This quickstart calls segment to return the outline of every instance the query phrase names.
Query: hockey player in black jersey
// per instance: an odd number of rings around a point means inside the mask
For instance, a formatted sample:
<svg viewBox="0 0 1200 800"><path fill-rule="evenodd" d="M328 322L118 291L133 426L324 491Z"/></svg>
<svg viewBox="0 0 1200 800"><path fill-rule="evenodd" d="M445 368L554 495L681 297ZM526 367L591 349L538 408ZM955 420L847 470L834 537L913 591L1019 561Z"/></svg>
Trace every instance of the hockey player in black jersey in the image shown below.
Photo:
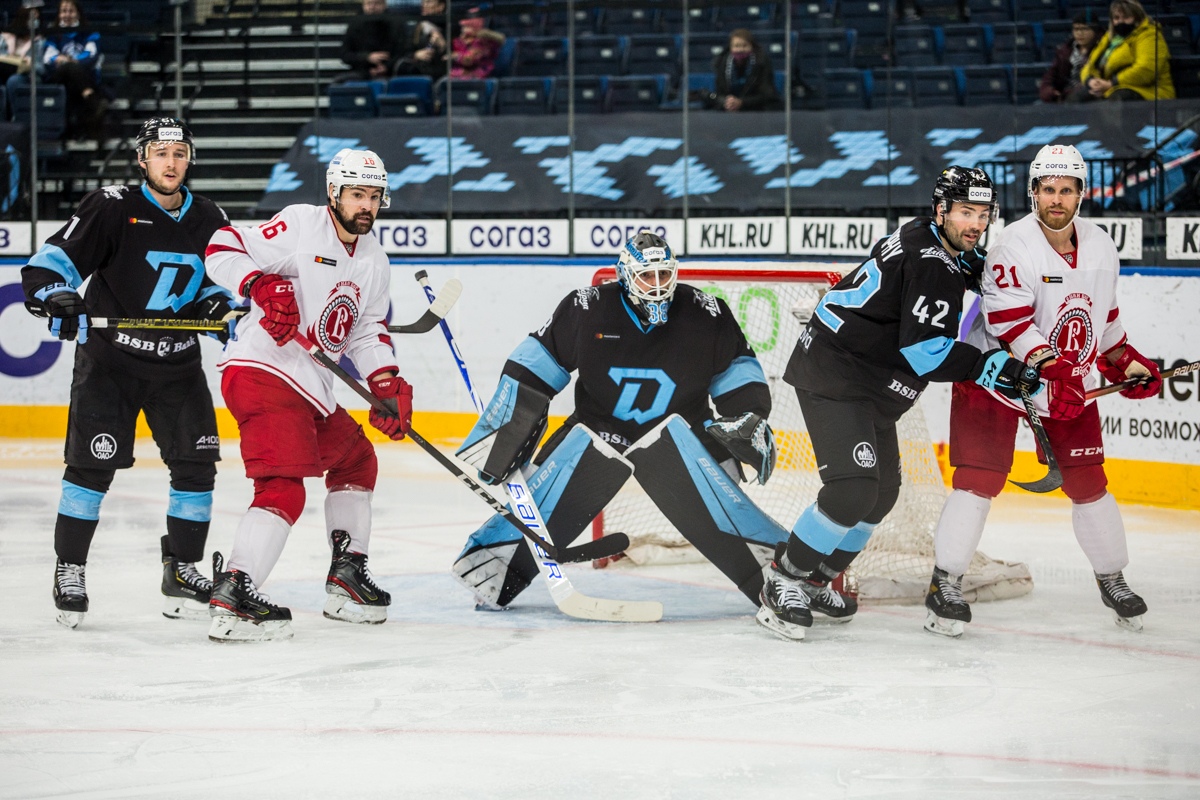
<svg viewBox="0 0 1200 800"><path fill-rule="evenodd" d="M49 331L61 340L76 340L65 452L66 471L55 529L56 570L53 594L60 624L75 628L89 608L83 574L102 501L118 469L132 467L136 419L143 412L171 476L165 534L161 539L165 617L206 619L211 582L193 566L204 557L219 449L216 421L195 332L172 330L100 329L89 326L90 317L120 317L219 320L234 319L232 296L205 276L203 259L210 237L229 220L220 207L183 186L195 158L194 140L188 128L176 118L147 119L136 136L136 157L145 182L139 186L107 186L87 194L70 220L37 251L22 270L22 284L30 312L49 319ZM90 277L85 297L77 290Z"/></svg>
<svg viewBox="0 0 1200 800"><path fill-rule="evenodd" d="M764 587L758 622L781 637L800 640L812 622L812 611L826 611L831 601L843 620L853 615L853 599L838 596L828 584L848 567L897 500L902 477L895 421L913 405L929 382L973 381L1017 398L1022 387L1032 395L1040 389L1037 372L999 350L984 352L957 340L963 295L968 288L978 291L984 253L977 245L997 211L993 183L982 170L952 165L938 177L933 193L932 216L915 218L875 245L868 259L823 296L795 348L784 377L795 389L812 442L823 486L816 501L798 517Z"/></svg>
<svg viewBox="0 0 1200 800"><path fill-rule="evenodd" d="M775 464L775 440L766 421L772 403L763 370L724 300L677 282L677 262L666 241L644 230L624 245L617 265L618 282L574 291L561 301L549 320L516 348L505 363L496 393L458 452L488 483L497 483L527 463L545 428L548 403L577 370L574 411L543 447L527 480L554 543L564 547L574 540L632 475L674 526L757 605L764 579L764 566L788 533L748 499L738 486L741 461L755 468L759 482L766 482ZM452 567L457 578L475 593L480 608L506 607L539 572L518 531L497 514L472 535ZM720 417L714 420L710 398Z"/></svg>

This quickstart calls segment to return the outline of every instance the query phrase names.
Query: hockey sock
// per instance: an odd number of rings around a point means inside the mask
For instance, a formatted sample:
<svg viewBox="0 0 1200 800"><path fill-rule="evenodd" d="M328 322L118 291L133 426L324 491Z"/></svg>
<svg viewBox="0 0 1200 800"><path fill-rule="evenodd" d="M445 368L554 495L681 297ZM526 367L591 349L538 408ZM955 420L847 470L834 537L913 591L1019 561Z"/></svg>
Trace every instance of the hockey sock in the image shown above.
<svg viewBox="0 0 1200 800"><path fill-rule="evenodd" d="M1075 536L1096 574L1109 574L1122 571L1129 563L1125 532L1122 519L1115 498L1109 493L1091 503L1072 503L1072 519Z"/></svg>
<svg viewBox="0 0 1200 800"><path fill-rule="evenodd" d="M210 524L212 505L212 491L183 491L172 487L169 492L169 501L166 525L168 540L172 555L181 562L194 563L204 559L204 550Z"/></svg>
<svg viewBox="0 0 1200 800"><path fill-rule="evenodd" d="M843 573L865 547L877 525L871 523L861 522L848 532L834 552L825 557L813 577L828 580L833 580Z"/></svg>
<svg viewBox="0 0 1200 800"><path fill-rule="evenodd" d="M812 503L799 517L793 527L788 542L788 558L804 572L812 573L826 557L837 549L850 529L832 520L819 508L817 503Z"/></svg>
<svg viewBox="0 0 1200 800"><path fill-rule="evenodd" d="M55 551L59 559L68 563L85 564L93 537L98 524L100 507L105 493L62 480L62 491L55 528Z"/></svg>
<svg viewBox="0 0 1200 800"><path fill-rule="evenodd" d="M234 543L227 566L227 570L236 570L247 573L257 586L262 586L277 562L286 542L291 526L284 518L264 508L251 507L242 518L235 533Z"/></svg>
<svg viewBox="0 0 1200 800"><path fill-rule="evenodd" d="M943 507L935 533L935 565L951 575L963 576L967 571L981 539L992 500L961 489L955 489L950 494Z"/></svg>
<svg viewBox="0 0 1200 800"><path fill-rule="evenodd" d="M351 539L348 551L352 553L368 554L371 526L371 504L372 492L357 486L344 485L330 488L324 503L327 540L332 548L332 531L337 530L347 531Z"/></svg>

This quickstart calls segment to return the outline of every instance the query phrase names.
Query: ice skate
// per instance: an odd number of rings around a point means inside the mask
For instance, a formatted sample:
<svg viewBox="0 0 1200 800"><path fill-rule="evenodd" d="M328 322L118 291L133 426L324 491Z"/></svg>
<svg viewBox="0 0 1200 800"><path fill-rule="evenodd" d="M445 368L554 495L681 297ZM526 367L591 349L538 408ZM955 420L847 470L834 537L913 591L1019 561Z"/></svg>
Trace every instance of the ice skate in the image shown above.
<svg viewBox="0 0 1200 800"><path fill-rule="evenodd" d="M971 610L962 594L961 587L962 576L950 575L942 569L935 567L925 602L928 612L924 628L932 633L955 638L959 637L964 633L965 623L971 622Z"/></svg>
<svg viewBox="0 0 1200 800"><path fill-rule="evenodd" d="M209 639L218 642L233 641L237 642L266 641L292 638L291 613L289 609L272 604L269 599L258 591L249 575L237 570L222 573L223 559L220 553L214 553L213 560L215 582L210 599L209 610L212 620L209 631Z"/></svg>
<svg viewBox="0 0 1200 800"><path fill-rule="evenodd" d="M163 616L173 619L209 619L209 603L213 582L201 574L196 568L194 563L182 562L170 553L168 536L164 535L161 539L163 570L162 593L164 595Z"/></svg>
<svg viewBox="0 0 1200 800"><path fill-rule="evenodd" d="M828 618L828 622L839 623L846 623L852 620L857 611L857 600L852 596L835 590L828 581L818 581L806 580L801 583L801 588L808 597L810 610L821 614Z"/></svg>
<svg viewBox="0 0 1200 800"><path fill-rule="evenodd" d="M81 624L89 606L85 582L85 565L68 563L57 560L53 590L53 596L57 613L56 621L67 628L75 629Z"/></svg>
<svg viewBox="0 0 1200 800"><path fill-rule="evenodd" d="M1143 599L1131 590L1126 583L1122 573L1118 572L1104 575L1096 574L1096 579L1105 606L1112 610L1118 627L1135 632L1140 632L1143 628L1141 617L1147 612L1147 606Z"/></svg>
<svg viewBox="0 0 1200 800"><path fill-rule="evenodd" d="M765 570L766 579L760 594L761 605L756 615L756 622L776 635L792 642L805 639L805 628L810 627L813 620L810 608L810 597L803 587L806 582L802 576L792 574L780 566L781 557L777 557Z"/></svg>
<svg viewBox="0 0 1200 800"><path fill-rule="evenodd" d="M347 552L350 542L350 536L346 531L334 530L331 535L333 546L333 558L325 585L327 596L323 614L326 618L360 624L380 624L386 621L391 595L376 585L367 566L367 555Z"/></svg>

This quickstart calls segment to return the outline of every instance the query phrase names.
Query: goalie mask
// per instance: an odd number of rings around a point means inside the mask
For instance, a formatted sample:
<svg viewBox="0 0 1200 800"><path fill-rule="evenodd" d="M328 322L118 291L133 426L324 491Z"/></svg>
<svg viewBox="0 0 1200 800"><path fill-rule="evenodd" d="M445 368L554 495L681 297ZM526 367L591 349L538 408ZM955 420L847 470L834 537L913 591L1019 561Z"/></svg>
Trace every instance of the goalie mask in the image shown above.
<svg viewBox="0 0 1200 800"><path fill-rule="evenodd" d="M1037 214L1038 208L1036 195L1040 179L1050 177L1072 177L1077 179L1079 183L1080 202L1070 221L1073 222L1082 205L1082 199L1086 193L1087 183L1087 165L1078 149L1073 146L1052 144L1042 147L1030 165L1029 171L1028 190L1032 211Z"/></svg>
<svg viewBox="0 0 1200 800"><path fill-rule="evenodd" d="M335 155L327 168L326 177L331 204L336 204L340 198L342 189L347 186L377 187L382 189L381 208L390 208L390 196L388 180L388 174L381 158L374 151L344 148Z"/></svg>
<svg viewBox="0 0 1200 800"><path fill-rule="evenodd" d="M677 281L678 263L671 248L663 238L647 230L643 230L626 243L620 254L617 266L618 281L624 289L635 312L644 323L653 327L665 324Z"/></svg>

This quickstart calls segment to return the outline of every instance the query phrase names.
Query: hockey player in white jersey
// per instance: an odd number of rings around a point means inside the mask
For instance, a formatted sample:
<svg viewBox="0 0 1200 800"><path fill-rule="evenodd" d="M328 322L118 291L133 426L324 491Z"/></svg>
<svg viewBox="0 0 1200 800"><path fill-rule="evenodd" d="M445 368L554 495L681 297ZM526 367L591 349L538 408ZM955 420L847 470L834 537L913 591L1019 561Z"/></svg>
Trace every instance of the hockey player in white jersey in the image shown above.
<svg viewBox="0 0 1200 800"><path fill-rule="evenodd" d="M247 476L254 480L254 499L237 529L226 572L215 554L209 638L216 640L257 641L291 637L290 611L272 603L257 589L269 576L305 503L304 477L324 477L328 492L325 502L326 529L334 557L326 581L325 617L357 623L384 623L391 596L376 585L367 567L372 495L378 470L374 449L360 427L334 399L332 375L291 339L298 331L334 358L348 356L376 395L395 411L395 417L372 411L369 422L393 439L403 439L412 421L412 388L400 377L387 326L390 279L389 260L370 231L380 208L389 206L388 175L380 158L372 151L344 149L333 158L327 171L328 205L290 205L269 221L251 228L220 228L208 245L206 266L216 282L251 300L251 309L217 366L222 372L222 395L238 424Z"/></svg>
<svg viewBox="0 0 1200 800"><path fill-rule="evenodd" d="M1062 489L1071 500L1074 534L1093 568L1104 605L1113 610L1119 626L1138 631L1147 604L1127 586L1122 573L1128 562L1125 533L1116 501L1106 490L1101 423L1096 404L1086 399L1086 391L1100 385L1093 364L1110 383L1141 377L1142 382L1121 392L1134 400L1155 397L1162 387L1159 367L1128 344L1115 293L1120 266L1115 244L1104 230L1078 215L1087 184L1087 166L1077 149L1068 145L1046 145L1031 163L1028 188L1033 212L1004 229L988 256L982 282L982 303L967 340L982 349L1004 346L1016 357L1038 367L1047 390L1032 398L1062 471ZM964 381L953 386L949 458L954 467L953 490L946 502L935 534L936 562L927 599L927 631L957 637L972 617L960 583L980 540L992 498L1001 491L1012 465L1016 430L1024 415L1021 403Z"/></svg>

